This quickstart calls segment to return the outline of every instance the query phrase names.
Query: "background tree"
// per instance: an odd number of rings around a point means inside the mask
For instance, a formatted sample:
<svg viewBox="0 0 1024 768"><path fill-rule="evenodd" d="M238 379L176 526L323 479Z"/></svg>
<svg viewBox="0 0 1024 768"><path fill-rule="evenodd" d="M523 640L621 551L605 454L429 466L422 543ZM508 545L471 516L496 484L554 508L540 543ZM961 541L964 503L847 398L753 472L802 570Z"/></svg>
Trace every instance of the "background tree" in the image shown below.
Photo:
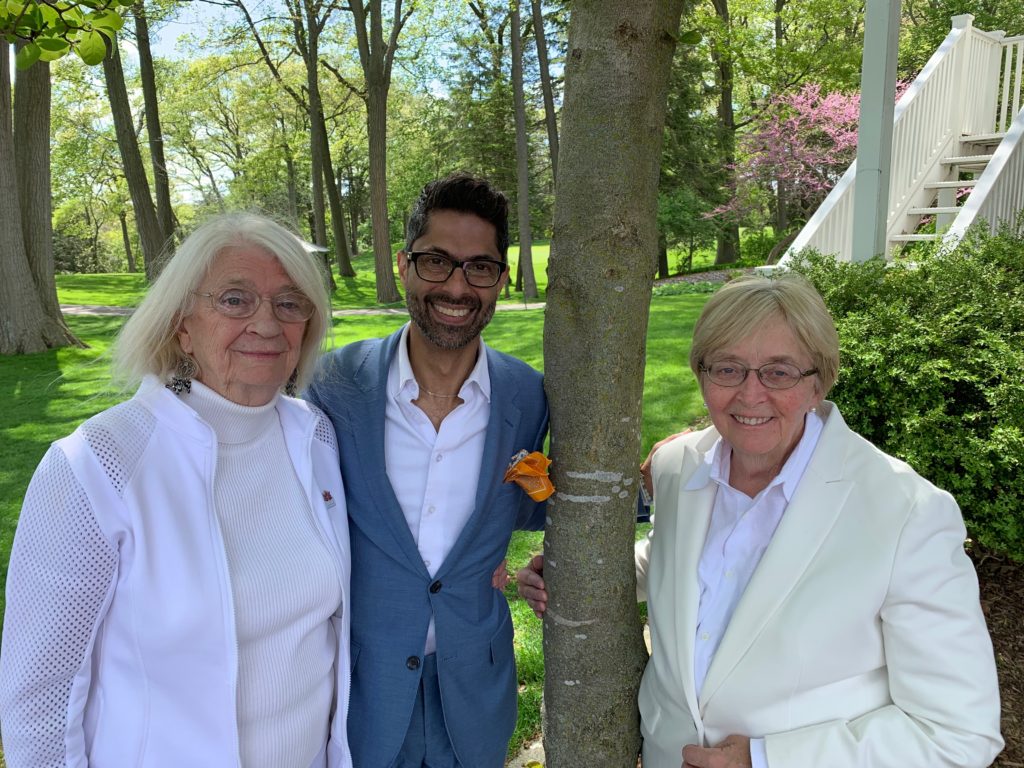
<svg viewBox="0 0 1024 768"><path fill-rule="evenodd" d="M164 248L170 234L162 229L155 208L139 145L118 45L116 41L110 43L107 57L103 59L103 70L124 173L131 197L135 223L141 245L147 278L153 280L160 272L165 255Z"/></svg>
<svg viewBox="0 0 1024 768"><path fill-rule="evenodd" d="M388 213L387 174L387 103L398 40L404 25L416 7L412 0L403 12L403 0L393 0L390 27L385 41L382 0L353 0L348 7L352 14L364 78L364 88L360 93L366 104L371 222L378 303L392 303L401 300L395 282Z"/></svg>
<svg viewBox="0 0 1024 768"><path fill-rule="evenodd" d="M13 114L10 73L10 49L6 40L0 39L0 221L5 222L0 228L0 354L22 354L78 343L65 325L57 304L52 265L52 238L48 237L50 226L50 195L48 141L50 108L49 69L40 63L32 72L22 71L18 79L19 96L18 115ZM43 237L43 242L26 244L27 237Z"/></svg>
<svg viewBox="0 0 1024 768"><path fill-rule="evenodd" d="M747 217L762 207L765 196L774 200L776 232L781 234L790 229L790 221L800 227L819 205L856 157L859 98L857 94L823 93L818 83L805 83L799 90L771 98L767 108L739 139L741 159L736 169L737 189L735 196L718 211L728 211L739 218ZM787 190L785 195L772 195L779 188Z"/></svg>
<svg viewBox="0 0 1024 768"><path fill-rule="evenodd" d="M703 107L708 98L708 83L714 80L709 71L711 63L695 45L701 38L700 33L690 30L689 43L677 46L669 91L659 190L658 226L661 235L658 270L659 277L668 277L672 268L686 269L690 268L696 248L715 243L719 225L711 216L712 211L727 200L727 172L720 157L716 116ZM669 247L683 250L685 254L678 265L668 265L668 251ZM692 23L692 17L683 22L685 27Z"/></svg>
<svg viewBox="0 0 1024 768"><path fill-rule="evenodd" d="M545 672L545 755L551 768L585 765L635 767L640 743L636 697L646 657L637 612L632 549L639 455L645 340L657 241L657 189L668 84L683 1L645 0L626 5L607 0L575 4L571 17L544 339L545 383L551 411L554 495L550 501L545 539L545 578L550 598L544 620Z"/></svg>
<svg viewBox="0 0 1024 768"><path fill-rule="evenodd" d="M539 72L544 106L544 122L547 135L552 177L557 177L558 140L557 117L554 104L554 90L550 73L547 39L544 27L544 17L540 0L531 0L531 7L534 36L536 46Z"/></svg>
<svg viewBox="0 0 1024 768"><path fill-rule="evenodd" d="M520 31L520 5L518 0L513 0L510 11L511 20L512 75L514 99L517 183L517 203L519 242L519 267L522 277L522 283L519 287L527 300L537 298L538 292L533 269L532 245L529 198L530 179L529 166L529 151L523 79L523 46Z"/></svg>
<svg viewBox="0 0 1024 768"><path fill-rule="evenodd" d="M175 229L175 221L171 202L169 177L165 160L163 132L161 126L157 83L150 43L149 21L144 0L137 0L132 6L132 14L135 22L136 42L139 58L139 71L143 97L144 110L150 159L152 169L157 219L165 241L171 237Z"/></svg>

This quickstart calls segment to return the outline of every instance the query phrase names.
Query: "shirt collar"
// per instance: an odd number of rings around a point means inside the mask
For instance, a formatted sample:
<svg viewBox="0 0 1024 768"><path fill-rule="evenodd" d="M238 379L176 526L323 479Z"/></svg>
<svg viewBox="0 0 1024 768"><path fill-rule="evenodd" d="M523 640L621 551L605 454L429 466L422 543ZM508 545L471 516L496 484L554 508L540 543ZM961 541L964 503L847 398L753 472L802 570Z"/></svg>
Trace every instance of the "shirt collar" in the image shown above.
<svg viewBox="0 0 1024 768"><path fill-rule="evenodd" d="M824 423L816 411L806 413L802 437L776 477L770 482L768 488L780 484L787 503L791 499L812 455L822 431ZM727 486L730 468L731 448L720 436L683 488L688 491L702 489L711 481Z"/></svg>
<svg viewBox="0 0 1024 768"><path fill-rule="evenodd" d="M415 378L409 358L408 349L408 338L412 321L406 323L402 330L398 345L398 352L396 358L398 376L392 393L395 397L400 393L405 392L411 400L419 397L419 385ZM490 403L491 390L487 358L487 348L481 336L477 338L479 346L476 363L460 389L459 393L461 397L468 387L474 384L486 400Z"/></svg>

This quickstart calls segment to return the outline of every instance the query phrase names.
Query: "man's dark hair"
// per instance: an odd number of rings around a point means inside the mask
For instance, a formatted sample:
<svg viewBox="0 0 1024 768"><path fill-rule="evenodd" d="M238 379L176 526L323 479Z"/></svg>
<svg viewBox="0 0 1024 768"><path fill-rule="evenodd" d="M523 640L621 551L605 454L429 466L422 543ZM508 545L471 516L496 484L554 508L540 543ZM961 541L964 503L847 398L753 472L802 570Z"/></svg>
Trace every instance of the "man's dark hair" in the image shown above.
<svg viewBox="0 0 1024 768"><path fill-rule="evenodd" d="M406 250L412 250L412 244L423 235L427 228L429 214L436 210L448 210L473 214L491 223L496 229L496 244L502 260L506 260L509 243L508 208L508 197L486 180L465 172L458 172L426 184L412 209L406 228Z"/></svg>

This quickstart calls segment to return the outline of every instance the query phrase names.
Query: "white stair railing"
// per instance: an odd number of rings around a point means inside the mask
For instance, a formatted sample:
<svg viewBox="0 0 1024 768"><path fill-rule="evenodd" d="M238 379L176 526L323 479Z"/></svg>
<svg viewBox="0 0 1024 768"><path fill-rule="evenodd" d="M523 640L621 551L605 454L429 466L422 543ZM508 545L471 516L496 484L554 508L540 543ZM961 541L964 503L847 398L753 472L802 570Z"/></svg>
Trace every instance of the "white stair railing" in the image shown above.
<svg viewBox="0 0 1024 768"><path fill-rule="evenodd" d="M1015 225L1024 206L1024 110L1020 109L1018 104L1018 111L1005 136L977 182L969 198L943 237L943 243L951 247L963 237L971 227L984 221L988 224L989 231L993 233L1003 224Z"/></svg>
<svg viewBox="0 0 1024 768"><path fill-rule="evenodd" d="M916 79L902 96L895 108L889 202L887 218L887 239L903 230L908 210L926 205L934 192L925 189L925 185L939 181L944 173L940 160L954 153L964 133L992 132L996 127L998 106L1020 98L1020 87L1007 86L1005 95L1000 99L1000 59L1014 54L1004 54L1003 33L987 33L972 27L973 15L953 17L951 31ZM853 192L856 170L854 162L800 232L779 263L783 264L794 254L806 248L833 254L840 260L850 261L852 252ZM1020 50L1018 46L1016 66L1020 66Z"/></svg>

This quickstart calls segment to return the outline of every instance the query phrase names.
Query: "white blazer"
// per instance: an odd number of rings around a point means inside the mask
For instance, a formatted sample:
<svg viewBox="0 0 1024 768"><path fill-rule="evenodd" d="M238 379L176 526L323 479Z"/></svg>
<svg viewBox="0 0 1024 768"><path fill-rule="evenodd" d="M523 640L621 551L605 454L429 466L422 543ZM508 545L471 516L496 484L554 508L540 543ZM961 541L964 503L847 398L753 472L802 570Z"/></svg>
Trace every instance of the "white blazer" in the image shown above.
<svg viewBox="0 0 1024 768"><path fill-rule="evenodd" d="M695 690L693 663L699 592L697 573L717 485L689 491L683 489L719 436L714 428L684 436L660 449L654 458L655 530L636 550L639 599L647 598L653 650L639 693L644 768L680 768L683 745L713 746L732 733L764 738L770 768L962 768L988 766L1004 745L999 733L1000 708L993 650L979 603L977 576L963 549L965 529L954 498L849 430L835 405L826 402L818 409L826 423L809 465L723 636L698 699Z"/></svg>

